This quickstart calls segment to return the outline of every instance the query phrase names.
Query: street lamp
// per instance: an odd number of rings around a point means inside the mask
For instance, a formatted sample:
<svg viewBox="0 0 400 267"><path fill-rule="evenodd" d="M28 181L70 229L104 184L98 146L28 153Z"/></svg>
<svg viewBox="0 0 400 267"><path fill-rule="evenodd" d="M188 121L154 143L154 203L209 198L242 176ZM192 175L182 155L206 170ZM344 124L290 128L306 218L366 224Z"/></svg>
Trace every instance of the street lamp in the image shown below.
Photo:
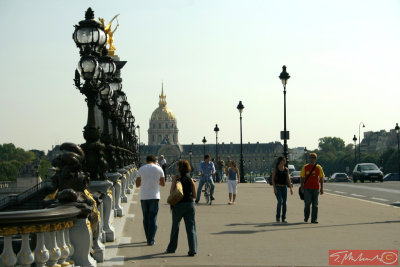
<svg viewBox="0 0 400 267"><path fill-rule="evenodd" d="M205 149L205 145L207 141L204 135L202 142L203 144L203 149L204 153L203 153L205 157L206 154Z"/></svg>
<svg viewBox="0 0 400 267"><path fill-rule="evenodd" d="M283 138L284 142L284 151L283 153L286 159L286 166L287 166L289 162L288 159L288 150L287 141L289 138L289 133L286 128L286 86L287 82L290 77L290 76L286 71L286 67L285 64L282 68L282 72L280 73L279 78L281 79L284 89L284 130L285 131L281 132L281 141Z"/></svg>
<svg viewBox="0 0 400 267"><path fill-rule="evenodd" d="M305 161L306 165L307 163L307 153L308 151L306 147L304 147Z"/></svg>
<svg viewBox="0 0 400 267"><path fill-rule="evenodd" d="M243 152L242 135L242 114L244 107L244 106L242 103L242 101L239 101L239 103L237 106L237 108L240 114L240 181L241 183L245 183L244 173L243 158Z"/></svg>
<svg viewBox="0 0 400 267"><path fill-rule="evenodd" d="M358 151L359 156L358 159L360 163L361 161L361 153L360 146L361 148L360 143L361 139L360 136L360 132L361 124L364 129L365 126L363 122L360 122L359 127L359 137L358 142L359 140L359 147L358 149L359 153Z"/></svg>
<svg viewBox="0 0 400 267"><path fill-rule="evenodd" d="M354 144L354 154L355 156L354 161L354 165L356 165L357 161L356 150L357 152L356 148L356 144L357 138L355 134L353 138Z"/></svg>
<svg viewBox="0 0 400 267"><path fill-rule="evenodd" d="M191 177L192 175L192 158L193 150L192 152L193 142L190 150L189 153L190 162L191 170Z"/></svg>
<svg viewBox="0 0 400 267"><path fill-rule="evenodd" d="M399 136L400 128L397 122L395 128L395 129L397 136L398 154L398 172L400 176L400 145Z"/></svg>
<svg viewBox="0 0 400 267"><path fill-rule="evenodd" d="M218 163L218 133L220 129L219 129L217 124L216 123L214 130L216 134L216 160Z"/></svg>

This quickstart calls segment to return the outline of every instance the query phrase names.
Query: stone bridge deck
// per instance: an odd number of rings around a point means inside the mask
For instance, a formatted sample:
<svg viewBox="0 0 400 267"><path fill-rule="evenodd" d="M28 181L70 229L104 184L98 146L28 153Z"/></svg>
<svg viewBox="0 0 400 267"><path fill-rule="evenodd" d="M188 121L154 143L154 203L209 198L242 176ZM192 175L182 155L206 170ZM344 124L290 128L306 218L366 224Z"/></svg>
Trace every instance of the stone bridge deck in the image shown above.
<svg viewBox="0 0 400 267"><path fill-rule="evenodd" d="M147 247L142 226L142 219L140 203L140 189L135 189L133 194L129 195L129 201L124 206L124 218L115 222L120 225L115 225L117 236L116 242L106 244L106 261L97 266L229 266L329 266L329 249L400 249L400 208L342 197L325 193L320 199L319 224L303 223L303 203L297 195L297 187L293 196L288 195L288 209L287 216L288 224L275 224L276 200L271 186L264 184L240 184L236 205L228 205L228 192L226 184L216 184L215 199L212 206L204 205L204 197L196 207L196 219L198 239L198 254L194 257L187 257L188 246L183 221L181 225L178 248L175 254L163 254L168 244L171 225L171 217L169 205L165 204L171 183L167 183L166 187L162 189L158 222L158 231L155 239L157 244Z"/></svg>

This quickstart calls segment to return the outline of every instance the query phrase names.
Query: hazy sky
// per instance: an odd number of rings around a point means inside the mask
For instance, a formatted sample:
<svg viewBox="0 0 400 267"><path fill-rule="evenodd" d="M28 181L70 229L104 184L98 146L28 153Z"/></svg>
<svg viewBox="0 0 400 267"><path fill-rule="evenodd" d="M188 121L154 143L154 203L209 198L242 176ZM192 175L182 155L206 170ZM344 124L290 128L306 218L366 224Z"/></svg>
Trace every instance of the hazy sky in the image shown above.
<svg viewBox="0 0 400 267"><path fill-rule="evenodd" d="M291 76L287 86L287 127L290 132L289 148L305 146L309 149L317 148L319 138L327 136L341 137L347 144L352 143L353 134L358 135L360 121L366 124L365 131L391 130L399 122L400 74L400 1L396 0L331 0L274 1L262 0L172 0L108 1L0 0L0 23L3 27L0 45L0 144L11 142L21 148L46 150L65 141L84 143L82 132L87 120L87 107L83 96L73 85L74 72L79 60L79 52L72 39L73 26L83 19L87 8L92 7L97 18L102 16L107 22L117 13L120 26L114 35L116 54L128 62L122 71L123 85L137 122L141 127L141 140L146 143L150 116L157 107L163 81L168 105L177 118L180 144L200 143L204 135L210 143L215 143L214 125L218 122L220 142L239 142L239 113L236 108L240 99L244 103L243 122L243 139L245 143L278 141L283 127L283 87L278 77L284 64Z"/></svg>

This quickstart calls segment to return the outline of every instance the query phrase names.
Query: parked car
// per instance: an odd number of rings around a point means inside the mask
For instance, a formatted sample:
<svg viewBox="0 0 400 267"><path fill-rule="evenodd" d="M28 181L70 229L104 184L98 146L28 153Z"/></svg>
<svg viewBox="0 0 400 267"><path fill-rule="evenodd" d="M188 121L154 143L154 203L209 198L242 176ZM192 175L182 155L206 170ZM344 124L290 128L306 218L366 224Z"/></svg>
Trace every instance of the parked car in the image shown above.
<svg viewBox="0 0 400 267"><path fill-rule="evenodd" d="M266 183L266 179L263 177L255 177L254 179L254 183Z"/></svg>
<svg viewBox="0 0 400 267"><path fill-rule="evenodd" d="M352 182L352 181L349 176L345 173L334 173L329 180L329 182Z"/></svg>
<svg viewBox="0 0 400 267"><path fill-rule="evenodd" d="M355 166L355 167L353 171L353 180L355 183L359 181L363 183L364 181L368 180L372 182L378 181L383 182L383 174L381 170L373 163L360 163Z"/></svg>
<svg viewBox="0 0 400 267"><path fill-rule="evenodd" d="M302 172L298 171L293 171L290 175L290 177L292 184L299 183L300 183L300 173Z"/></svg>
<svg viewBox="0 0 400 267"><path fill-rule="evenodd" d="M400 181L399 178L399 173L390 173L386 174L383 178L383 181Z"/></svg>

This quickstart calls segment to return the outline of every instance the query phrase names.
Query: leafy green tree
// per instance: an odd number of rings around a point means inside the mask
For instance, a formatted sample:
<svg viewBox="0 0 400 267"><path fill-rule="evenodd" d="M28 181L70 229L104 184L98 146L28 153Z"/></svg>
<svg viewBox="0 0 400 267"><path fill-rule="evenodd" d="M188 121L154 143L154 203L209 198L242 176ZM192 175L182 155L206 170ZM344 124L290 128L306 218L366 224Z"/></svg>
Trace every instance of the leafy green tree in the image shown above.
<svg viewBox="0 0 400 267"><path fill-rule="evenodd" d="M328 152L329 151L337 152L338 151L343 151L345 148L345 143L341 138L335 137L324 137L319 139L319 146L318 144L319 150L320 150Z"/></svg>
<svg viewBox="0 0 400 267"><path fill-rule="evenodd" d="M40 176L43 180L47 178L48 174L48 170L51 166L51 163L45 159L42 159L40 163L38 171Z"/></svg>

